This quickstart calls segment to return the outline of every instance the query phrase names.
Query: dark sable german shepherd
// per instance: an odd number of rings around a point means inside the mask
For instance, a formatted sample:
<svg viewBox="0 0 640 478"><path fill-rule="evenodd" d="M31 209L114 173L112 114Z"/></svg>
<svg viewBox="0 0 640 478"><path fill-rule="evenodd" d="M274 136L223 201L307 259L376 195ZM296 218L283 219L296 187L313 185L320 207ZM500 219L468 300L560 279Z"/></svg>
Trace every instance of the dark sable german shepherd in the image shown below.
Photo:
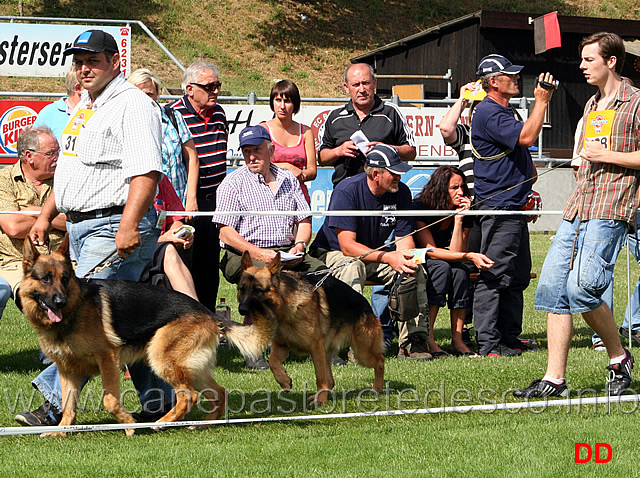
<svg viewBox="0 0 640 478"><path fill-rule="evenodd" d="M282 364L291 350L311 356L316 373L317 393L310 398L318 405L326 404L328 392L335 386L330 364L332 356L344 347L350 346L359 365L375 369L373 390L382 390L384 374L383 335L379 320L374 314L368 301L345 283L331 276L314 292L314 287L322 276L297 274L289 271L280 271L280 257L279 253L265 268L255 267L249 255L246 251L242 257L243 272L238 285L239 312L249 318L254 324L263 322L265 318L275 323L275 330L271 344L269 364L275 379L287 391L293 384Z"/></svg>
<svg viewBox="0 0 640 478"><path fill-rule="evenodd" d="M69 257L69 242L67 237L52 255L40 255L28 237L24 242L24 278L18 291L21 309L37 333L41 350L56 363L60 374L63 402L63 414L60 425L74 425L78 396L83 377L101 374L104 391L104 407L121 423L136 423L131 415L120 404L120 372L122 364L144 358L156 374L170 384L176 391L176 406L157 422L178 421L186 415L197 400L199 391L211 403L207 419L218 419L225 409L227 392L210 376L216 361L216 350L221 332L246 356L259 356L270 341L272 332L264 321L245 326L222 319L188 296L158 287L122 280L82 280L76 278ZM135 430L127 428L126 434L131 436Z"/></svg>

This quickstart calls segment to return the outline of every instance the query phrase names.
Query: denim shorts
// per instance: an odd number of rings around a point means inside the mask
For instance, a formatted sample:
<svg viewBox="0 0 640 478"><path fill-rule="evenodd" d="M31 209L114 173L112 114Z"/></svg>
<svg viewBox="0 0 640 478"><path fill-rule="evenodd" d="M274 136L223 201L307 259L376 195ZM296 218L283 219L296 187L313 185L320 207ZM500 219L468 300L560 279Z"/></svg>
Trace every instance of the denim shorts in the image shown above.
<svg viewBox="0 0 640 478"><path fill-rule="evenodd" d="M535 309L557 314L574 314L592 311L599 307L603 301L601 297L613 279L613 269L620 249L624 246L628 229L627 223L623 221L595 219L579 222L577 217L572 221L563 220L550 247L543 266L535 297ZM570 270L571 254L577 227L578 236L575 245L573 266Z"/></svg>

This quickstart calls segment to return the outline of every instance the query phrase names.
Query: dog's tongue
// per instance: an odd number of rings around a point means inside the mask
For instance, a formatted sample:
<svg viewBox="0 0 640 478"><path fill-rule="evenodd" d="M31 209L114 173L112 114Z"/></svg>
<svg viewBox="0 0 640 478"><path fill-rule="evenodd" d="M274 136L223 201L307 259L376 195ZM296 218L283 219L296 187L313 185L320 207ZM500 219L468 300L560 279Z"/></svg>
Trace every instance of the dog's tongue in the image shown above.
<svg viewBox="0 0 640 478"><path fill-rule="evenodd" d="M54 311L51 309L47 309L48 318L49 318L51 322L56 323L61 322L62 318L62 315L60 310L56 311Z"/></svg>

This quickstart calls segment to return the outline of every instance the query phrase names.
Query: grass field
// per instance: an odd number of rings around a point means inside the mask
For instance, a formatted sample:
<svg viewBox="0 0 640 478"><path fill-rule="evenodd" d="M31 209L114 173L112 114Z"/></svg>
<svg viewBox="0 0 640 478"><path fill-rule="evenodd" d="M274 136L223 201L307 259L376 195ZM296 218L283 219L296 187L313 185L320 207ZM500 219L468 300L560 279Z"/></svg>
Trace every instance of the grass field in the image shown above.
<svg viewBox="0 0 640 478"><path fill-rule="evenodd" d="M403 409L407 415L221 426L208 430L173 429L160 433L143 431L128 439L121 431L76 433L63 438L43 438L36 436L0 437L0 476L188 476L306 476L310 474L326 476L479 476L637 476L636 458L640 447L639 416L635 402L613 406L549 407L528 410L412 415L410 410L444 406L515 402L509 391L543 375L546 363L545 316L533 310L534 281L526 292L523 336L541 341L544 350L517 358L489 359L448 358L431 362L413 363L392 358L386 360L386 390L377 397L369 393L360 393L372 384L373 371L350 365L334 369L337 399L321 410L308 410L305 398L312 393L314 378L312 364L303 358L291 357L286 365L294 383L294 392L281 393L269 371L251 372L244 369L242 359L233 349L221 348L215 376L218 382L230 390L230 418L239 418ZM40 371L35 334L11 302L0 322L1 347L0 352L0 428L15 426L14 413L41 405L41 398L31 389L30 380ZM571 390L595 389L600 395L605 384L606 353L590 350L590 331L579 317L567 374ZM100 379L93 379L85 389L78 421L82 424L113 423L113 418L99 407ZM608 443L614 452L610 463L574 464L574 443ZM622 251L616 270L615 313L620 324L626 301L626 250ZM550 235L535 234L531 236L534 271L539 272L550 241ZM443 313L438 319L435 332L438 342L448 349L447 316ZM238 319L234 288L225 283L220 292L234 307L234 319ZM138 402L129 392L124 404L134 410ZM204 415L196 408L187 418L202 419ZM638 277L638 265L632 264L632 282ZM125 390L131 390L131 382L122 382Z"/></svg>

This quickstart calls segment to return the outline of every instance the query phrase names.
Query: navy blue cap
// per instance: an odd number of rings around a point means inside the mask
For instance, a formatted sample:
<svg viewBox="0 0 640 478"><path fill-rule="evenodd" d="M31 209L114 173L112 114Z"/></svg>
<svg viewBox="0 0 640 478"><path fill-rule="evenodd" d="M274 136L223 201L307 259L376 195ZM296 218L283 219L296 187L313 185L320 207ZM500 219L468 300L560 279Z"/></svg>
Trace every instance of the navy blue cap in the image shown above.
<svg viewBox="0 0 640 478"><path fill-rule="evenodd" d="M481 60L476 73L477 76L482 76L493 73L501 73L513 75L520 73L524 66L518 65L514 65L504 56L496 54L492 54L487 56L486 56Z"/></svg>
<svg viewBox="0 0 640 478"><path fill-rule="evenodd" d="M263 126L258 125L254 126L249 126L244 128L239 135L240 143L241 148L248 145L255 146L261 144L264 140L271 141L270 135L266 129Z"/></svg>
<svg viewBox="0 0 640 478"><path fill-rule="evenodd" d="M366 156L366 162L368 166L375 167L384 168L395 174L402 174L412 169L412 166L405 162L401 159L396 148L385 144L376 144L369 152Z"/></svg>
<svg viewBox="0 0 640 478"><path fill-rule="evenodd" d="M79 35L75 40L73 46L64 50L64 56L77 53L90 52L98 53L103 51L117 53L119 52L117 44L113 36L106 32L101 30L88 30Z"/></svg>

